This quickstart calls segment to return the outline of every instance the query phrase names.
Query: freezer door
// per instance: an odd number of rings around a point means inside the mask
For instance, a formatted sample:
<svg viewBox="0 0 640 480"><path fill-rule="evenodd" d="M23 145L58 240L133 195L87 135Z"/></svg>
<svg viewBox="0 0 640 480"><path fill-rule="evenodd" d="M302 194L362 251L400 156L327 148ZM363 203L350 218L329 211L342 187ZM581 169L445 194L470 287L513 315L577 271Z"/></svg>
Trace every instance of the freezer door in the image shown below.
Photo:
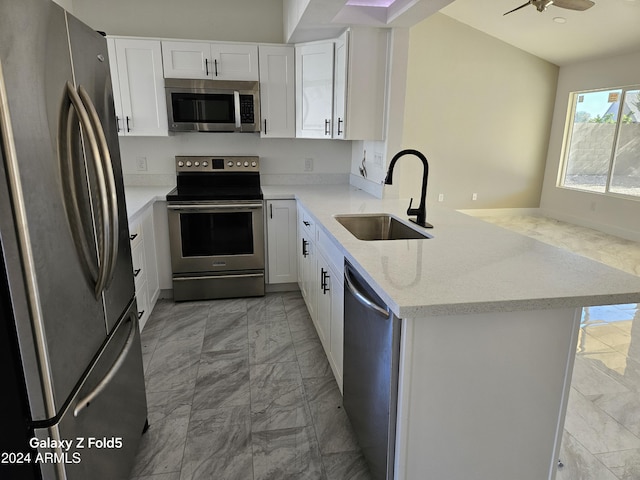
<svg viewBox="0 0 640 480"><path fill-rule="evenodd" d="M72 441L70 450L39 448L39 454L57 455L60 461L50 465L43 465L44 478L75 480L107 480L128 479L146 422L147 411L140 339L138 328L136 303L132 302L130 309L114 331L110 340L75 397L71 401L58 424L48 429L35 430L36 437L46 442L51 439Z"/></svg>
<svg viewBox="0 0 640 480"><path fill-rule="evenodd" d="M115 236L115 250L108 244L108 248L115 256L112 272L105 293L107 328L111 330L134 295L133 269L131 257L127 215L125 203L120 154L106 39L72 16L67 13L69 34L76 85L78 89L85 89L100 120L100 126L107 144L110 161L106 168L111 169L114 191L116 205ZM98 203L100 196L94 192L95 211L100 212ZM91 159L91 153L87 148L86 155Z"/></svg>
<svg viewBox="0 0 640 480"><path fill-rule="evenodd" d="M63 184L57 149L61 106L68 82L72 81L70 58L64 11L52 2L41 0L0 0L0 60L2 71L0 86L5 92L5 102L0 104L0 131L3 137L4 172L13 215L0 217L0 232L7 251L18 252L19 257L7 259L7 273L12 300L17 303L15 318L21 352L25 358L24 371L34 421L54 417L71 394L106 338L103 299L97 299L87 271L76 248L65 208ZM78 162L75 175L79 194L77 205L79 216L87 227L87 258L97 263L91 208L88 198L84 162ZM36 365L29 361L35 351ZM28 308L22 308L23 301L28 302Z"/></svg>

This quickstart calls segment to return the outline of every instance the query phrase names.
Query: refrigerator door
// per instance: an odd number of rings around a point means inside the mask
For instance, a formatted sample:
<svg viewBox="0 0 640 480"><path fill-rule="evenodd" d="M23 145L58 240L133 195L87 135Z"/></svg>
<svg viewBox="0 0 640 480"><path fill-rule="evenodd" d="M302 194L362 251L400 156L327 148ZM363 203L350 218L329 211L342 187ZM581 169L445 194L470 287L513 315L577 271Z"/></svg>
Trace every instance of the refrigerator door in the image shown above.
<svg viewBox="0 0 640 480"><path fill-rule="evenodd" d="M126 315L117 326L75 397L71 401L57 424L47 429L36 429L35 436L45 441L49 439L72 440L68 450L40 448L39 454L52 454L64 459L64 463L43 466L43 478L74 480L126 480L131 470L146 421L146 399L143 380L141 343L138 328L136 303L132 302ZM61 468L67 477L62 477Z"/></svg>
<svg viewBox="0 0 640 480"><path fill-rule="evenodd" d="M4 91L5 102L0 104L0 129L7 182L14 218L1 218L0 225L3 241L19 243L6 248L19 253L19 261L8 259L7 272L12 298L25 298L29 306L28 315L21 308L15 315L20 350L28 360L35 353L37 365L25 361L24 374L34 421L52 418L61 410L107 337L102 298L97 299L88 271L76 246L68 218L64 199L66 194L58 156L59 120L68 82L72 81L71 64L64 11L52 2L41 0L0 0L0 86ZM76 204L78 216L90 227L85 231L87 249L85 257L97 264L96 245L83 161L75 163L78 196Z"/></svg>
<svg viewBox="0 0 640 480"><path fill-rule="evenodd" d="M107 176L111 175L111 179L114 183L109 193L115 197L106 201L112 201L116 214L114 229L115 250L112 244L106 246L115 255L105 294L107 327L110 332L135 294L126 207L124 197L121 162L113 98L106 39L72 16L67 14L69 34L76 85L79 90L84 89L90 98L86 100L88 110L94 107L100 122L99 128L103 131L110 159L104 166ZM100 196L93 194L94 204ZM86 149L85 154L91 158L90 150ZM94 211L100 211L99 206L95 204Z"/></svg>

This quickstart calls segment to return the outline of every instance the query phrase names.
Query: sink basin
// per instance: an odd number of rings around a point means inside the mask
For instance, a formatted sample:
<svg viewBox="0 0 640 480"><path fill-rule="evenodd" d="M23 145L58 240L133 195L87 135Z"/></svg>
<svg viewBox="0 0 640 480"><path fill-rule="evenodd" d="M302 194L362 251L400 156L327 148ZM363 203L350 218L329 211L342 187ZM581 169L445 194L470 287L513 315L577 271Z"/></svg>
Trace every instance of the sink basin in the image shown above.
<svg viewBox="0 0 640 480"><path fill-rule="evenodd" d="M415 229L389 214L379 213L381 214L354 214L336 215L333 217L358 239L367 241L386 240L417 239L428 239L432 237Z"/></svg>

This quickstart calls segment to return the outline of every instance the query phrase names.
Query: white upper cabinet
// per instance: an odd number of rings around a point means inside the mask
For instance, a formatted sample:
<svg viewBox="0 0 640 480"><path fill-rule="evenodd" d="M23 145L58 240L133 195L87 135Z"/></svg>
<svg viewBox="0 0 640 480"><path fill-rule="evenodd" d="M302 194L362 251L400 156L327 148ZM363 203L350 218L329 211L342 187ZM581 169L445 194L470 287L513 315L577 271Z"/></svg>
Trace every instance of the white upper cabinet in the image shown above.
<svg viewBox="0 0 640 480"><path fill-rule="evenodd" d="M294 67L295 55L293 46L264 46L260 45L259 51L260 90L262 123L261 128L261 138L295 138L295 72Z"/></svg>
<svg viewBox="0 0 640 480"><path fill-rule="evenodd" d="M259 77L258 68L258 50L257 45L212 43L208 42L162 41L162 54L165 78L215 79L220 80L240 80L257 81Z"/></svg>
<svg viewBox="0 0 640 480"><path fill-rule="evenodd" d="M296 138L328 138L354 140L384 140L384 128L387 68L388 30L368 27L353 27L337 39L325 42L318 42L296 45Z"/></svg>
<svg viewBox="0 0 640 480"><path fill-rule="evenodd" d="M107 40L119 136L168 136L166 101L165 96L160 41L156 40L123 38L115 38L111 37Z"/></svg>
<svg viewBox="0 0 640 480"><path fill-rule="evenodd" d="M353 27L336 41L336 52L345 44L344 55L336 53L336 94L335 101L341 105L335 105L336 115L336 137L351 140L384 140L385 101L387 92L387 76L389 29L365 27ZM342 134L337 136L337 123L340 123ZM346 71L342 80L342 69Z"/></svg>
<svg viewBox="0 0 640 480"><path fill-rule="evenodd" d="M334 83L333 110L332 138L345 139L345 118L346 106L347 84L348 52L348 44L349 34L346 32L335 41Z"/></svg>
<svg viewBox="0 0 640 480"><path fill-rule="evenodd" d="M333 93L334 41L327 42L300 45L296 45L296 138L332 138Z"/></svg>

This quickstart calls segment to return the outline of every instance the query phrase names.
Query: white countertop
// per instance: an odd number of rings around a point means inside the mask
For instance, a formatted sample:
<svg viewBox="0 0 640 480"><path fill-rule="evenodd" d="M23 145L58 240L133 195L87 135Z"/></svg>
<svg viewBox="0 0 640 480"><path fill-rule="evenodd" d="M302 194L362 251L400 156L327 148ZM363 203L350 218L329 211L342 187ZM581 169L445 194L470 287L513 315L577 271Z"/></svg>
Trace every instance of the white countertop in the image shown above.
<svg viewBox="0 0 640 480"><path fill-rule="evenodd" d="M408 200L380 200L349 185L299 186L262 186L265 200L297 198L328 234L340 246L346 257L357 268L397 316L404 318L416 318L434 315L563 308L640 302L640 278L578 255L504 229L453 210L427 205L427 221L435 226L425 231L434 238L425 240L363 241L357 239L332 217L336 214L363 213L390 213L406 221Z"/></svg>
<svg viewBox="0 0 640 480"><path fill-rule="evenodd" d="M144 210L154 202L158 200L165 201L167 193L173 190L174 186L125 186L125 201L127 210L128 220L130 221L134 220L137 215Z"/></svg>

